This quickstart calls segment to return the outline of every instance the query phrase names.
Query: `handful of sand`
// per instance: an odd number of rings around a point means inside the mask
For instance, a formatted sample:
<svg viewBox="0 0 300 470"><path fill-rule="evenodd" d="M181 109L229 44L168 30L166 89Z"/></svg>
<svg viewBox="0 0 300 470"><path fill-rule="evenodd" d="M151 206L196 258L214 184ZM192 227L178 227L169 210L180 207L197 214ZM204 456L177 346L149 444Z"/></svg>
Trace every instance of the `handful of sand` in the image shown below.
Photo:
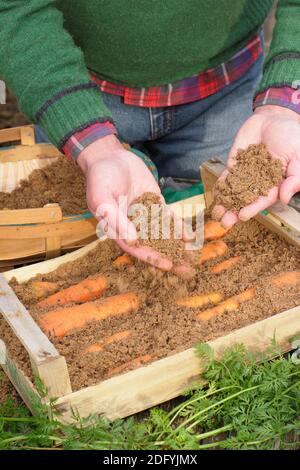
<svg viewBox="0 0 300 470"><path fill-rule="evenodd" d="M215 199L215 204L220 205L235 212L239 212L243 207L254 202L261 196L266 196L270 189L278 185L283 178L283 169L281 161L272 157L263 143L258 145L251 145L245 150L238 150L236 158L236 164L229 173L225 180L218 180L214 187Z"/></svg>

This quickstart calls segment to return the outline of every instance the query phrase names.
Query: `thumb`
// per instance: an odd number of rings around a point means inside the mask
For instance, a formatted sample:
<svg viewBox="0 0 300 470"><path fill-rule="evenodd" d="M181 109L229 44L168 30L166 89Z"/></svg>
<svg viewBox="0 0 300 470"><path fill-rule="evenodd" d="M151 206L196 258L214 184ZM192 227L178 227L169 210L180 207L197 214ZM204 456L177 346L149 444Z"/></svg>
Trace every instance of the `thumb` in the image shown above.
<svg viewBox="0 0 300 470"><path fill-rule="evenodd" d="M300 178L299 176L291 175L286 178L283 182L280 187L280 199L284 204L288 204L293 195L299 191L300 191Z"/></svg>

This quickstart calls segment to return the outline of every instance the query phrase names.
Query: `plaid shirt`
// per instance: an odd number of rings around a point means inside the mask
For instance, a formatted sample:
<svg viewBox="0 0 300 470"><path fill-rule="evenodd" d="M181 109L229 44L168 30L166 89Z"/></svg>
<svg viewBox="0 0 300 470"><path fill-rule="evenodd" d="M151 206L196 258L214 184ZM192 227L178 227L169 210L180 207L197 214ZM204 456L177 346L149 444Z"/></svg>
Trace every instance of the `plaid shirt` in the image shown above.
<svg viewBox="0 0 300 470"><path fill-rule="evenodd" d="M245 74L263 52L260 36L257 34L246 46L225 63L216 67L176 82L160 86L144 88L132 88L120 85L113 84L91 75L92 80L98 84L100 91L116 95L122 96L125 104L143 107L163 107L184 104L203 99L218 92L224 87L239 79L243 75ZM95 124L73 135L62 148L63 152L74 161L81 151L89 145L100 138L113 134L117 134L115 127L109 122ZM272 88L261 94L256 97L254 105L255 107L267 104L278 104L282 106L290 107L290 99L295 90L288 87L276 89ZM297 104L294 105L294 110L300 113L300 96Z"/></svg>

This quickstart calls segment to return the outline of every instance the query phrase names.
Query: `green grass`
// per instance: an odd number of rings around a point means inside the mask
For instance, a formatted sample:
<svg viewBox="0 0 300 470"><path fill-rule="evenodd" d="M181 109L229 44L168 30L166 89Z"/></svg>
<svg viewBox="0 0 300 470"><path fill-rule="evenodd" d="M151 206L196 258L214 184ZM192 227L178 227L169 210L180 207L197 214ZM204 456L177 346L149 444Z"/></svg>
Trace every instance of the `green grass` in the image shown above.
<svg viewBox="0 0 300 470"><path fill-rule="evenodd" d="M133 417L112 422L93 416L82 420L74 411L73 424L60 424L52 406L52 416L48 419L42 406L37 407L36 416L32 417L24 406L20 406L12 399L8 398L4 404L0 405L0 449L103 449L107 450L126 449L187 449L191 450L216 448L225 449L290 449L300 447L300 365L294 364L292 358L286 358L282 355L273 360L269 360L271 352L262 357L249 353L241 346L225 351L222 360L216 360L211 350L205 345L197 346L199 356L207 362L204 377L209 381L207 386L195 385L192 390L188 391L181 403L167 411L162 407L156 407L142 417ZM44 393L39 383L40 394Z"/></svg>

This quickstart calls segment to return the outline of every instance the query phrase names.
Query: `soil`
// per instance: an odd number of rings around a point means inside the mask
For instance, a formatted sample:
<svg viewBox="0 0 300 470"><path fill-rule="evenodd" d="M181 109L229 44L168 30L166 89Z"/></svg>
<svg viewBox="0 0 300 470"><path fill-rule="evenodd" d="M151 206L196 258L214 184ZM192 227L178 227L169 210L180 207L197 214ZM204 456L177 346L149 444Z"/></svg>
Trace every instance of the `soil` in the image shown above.
<svg viewBox="0 0 300 470"><path fill-rule="evenodd" d="M0 192L0 209L22 209L42 207L47 204L54 203L59 203L62 209L63 215L76 214L87 210L86 197L86 184L84 175L78 167L64 157L61 157L50 165L42 169L33 171L27 180L21 181L20 186L10 193ZM0 105L0 129L25 125L29 123L25 116L19 111L17 102L12 93L8 89L7 94L6 105Z"/></svg>
<svg viewBox="0 0 300 470"><path fill-rule="evenodd" d="M52 163L41 169L34 170L26 180L22 180L17 188L10 193L4 192L0 192L0 209L17 209L38 208L51 203L58 203L61 207L63 215L77 214L87 210L86 195L86 183L85 176L78 167L68 160L63 156L57 159Z"/></svg>
<svg viewBox="0 0 300 470"><path fill-rule="evenodd" d="M185 245L181 238L176 238L174 221L166 210L166 206L161 203L159 195L153 193L147 192L133 202L133 205L143 205L143 211L137 209L134 217L129 217L133 222L135 217L144 216L144 210L146 211L145 224L141 223L135 223L138 233L143 235L140 240L141 245L149 247L159 252L167 258L177 264L189 262L190 258L187 250L185 250ZM164 231L166 227L167 229L164 237Z"/></svg>
<svg viewBox="0 0 300 470"><path fill-rule="evenodd" d="M273 158L263 143L259 145L251 145L245 150L238 150L236 158L236 164L229 173L225 180L218 180L215 186L215 203L229 209L239 212L242 208L258 199L258 197L267 195L270 189L278 185L281 181L283 177L283 169L280 160Z"/></svg>
<svg viewBox="0 0 300 470"><path fill-rule="evenodd" d="M7 89L6 100L6 104L2 105L0 103L0 129L22 126L29 123L28 119L19 111L18 105L16 99L12 93Z"/></svg>
<svg viewBox="0 0 300 470"><path fill-rule="evenodd" d="M101 273L107 277L109 286L103 297L130 291L144 294L144 299L136 312L118 318L114 317L100 322L93 322L63 338L50 338L59 351L67 359L73 391L99 382L113 375L138 366L144 362L152 361L184 350L199 342L211 340L235 330L300 304L300 284L286 288L270 287L269 277L275 273L300 269L300 251L261 226L254 220L236 226L223 238L229 248L225 256L197 267L195 277L191 280L183 280L170 273L164 273L135 260L131 266L116 267L111 262L122 253L113 241L108 240L100 244L85 256L72 262L65 264L50 274L38 275L37 280L58 281L58 288L68 287L89 276ZM196 313L206 309L212 305L196 309L179 307L173 301L184 296L218 291L227 298L243 291L252 286L256 287L254 299L244 303L238 310L225 313L208 321L197 320ZM8 328L1 319L0 326L10 351L25 372L30 376L30 366L29 361L16 338L12 338ZM11 284L19 297L37 321L46 310L37 309L30 285L31 281L20 286L14 279ZM108 344L100 351L83 355L85 348L119 332L127 330L131 333L119 341ZM219 274L214 274L211 270L212 266L234 255L241 255L240 263ZM140 362L129 364L132 360L138 358Z"/></svg>

